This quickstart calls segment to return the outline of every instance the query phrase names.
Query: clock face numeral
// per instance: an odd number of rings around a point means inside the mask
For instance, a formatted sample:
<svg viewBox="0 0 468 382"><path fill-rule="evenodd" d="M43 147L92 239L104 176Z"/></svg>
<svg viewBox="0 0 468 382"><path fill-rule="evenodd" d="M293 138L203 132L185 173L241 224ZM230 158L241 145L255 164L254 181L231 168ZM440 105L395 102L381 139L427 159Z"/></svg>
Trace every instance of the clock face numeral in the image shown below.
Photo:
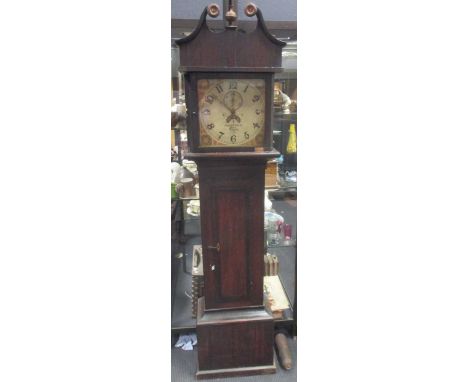
<svg viewBox="0 0 468 382"><path fill-rule="evenodd" d="M215 78L211 79L201 79L197 80L199 135L200 147L254 147L262 145L265 127L265 101L266 83L264 79L252 78L228 78L224 79Z"/></svg>

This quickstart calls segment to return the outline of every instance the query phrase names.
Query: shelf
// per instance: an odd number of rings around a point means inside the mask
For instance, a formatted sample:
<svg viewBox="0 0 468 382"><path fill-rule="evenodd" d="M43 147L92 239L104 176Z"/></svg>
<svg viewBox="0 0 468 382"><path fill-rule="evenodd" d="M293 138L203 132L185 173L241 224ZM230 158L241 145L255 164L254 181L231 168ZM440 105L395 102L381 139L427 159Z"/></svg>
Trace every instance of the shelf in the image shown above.
<svg viewBox="0 0 468 382"><path fill-rule="evenodd" d="M193 196L191 197L179 197L178 200L187 201L195 200L199 200L199 196Z"/></svg>
<svg viewBox="0 0 468 382"><path fill-rule="evenodd" d="M265 190L271 191L282 190L296 190L297 188L297 183L295 182L290 182L280 181L280 183L275 185L267 186L265 186ZM192 197L183 197L171 198L172 202L180 200L180 201L184 201L199 200L199 196L194 196Z"/></svg>
<svg viewBox="0 0 468 382"><path fill-rule="evenodd" d="M267 247L268 249L273 248L294 248L296 245L296 240L294 239L290 239L292 240L283 240L281 241L277 244L268 244Z"/></svg>
<svg viewBox="0 0 468 382"><path fill-rule="evenodd" d="M274 115L275 117L280 116L297 116L297 112L293 112L285 113L282 111L274 111Z"/></svg>
<svg viewBox="0 0 468 382"><path fill-rule="evenodd" d="M272 190L269 192L269 196L272 201L275 201L280 202L285 200L283 199L294 199L294 201L297 197L297 189L288 187L288 188Z"/></svg>
<svg viewBox="0 0 468 382"><path fill-rule="evenodd" d="M297 114L298 113L275 113L274 116L274 120L279 121L279 120L286 121L292 121L296 120Z"/></svg>
<svg viewBox="0 0 468 382"><path fill-rule="evenodd" d="M264 188L268 190L268 191L283 190L296 190L297 188L297 183L293 182L289 182L287 183L280 184L273 186L268 186Z"/></svg>

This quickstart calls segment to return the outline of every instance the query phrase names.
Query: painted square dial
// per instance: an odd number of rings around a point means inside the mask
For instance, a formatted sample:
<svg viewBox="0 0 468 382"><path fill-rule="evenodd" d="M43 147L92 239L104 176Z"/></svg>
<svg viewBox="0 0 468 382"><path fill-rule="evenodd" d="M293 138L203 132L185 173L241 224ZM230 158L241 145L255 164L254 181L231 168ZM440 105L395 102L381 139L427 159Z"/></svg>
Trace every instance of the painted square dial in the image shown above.
<svg viewBox="0 0 468 382"><path fill-rule="evenodd" d="M198 79L197 84L200 143L200 147L253 147L262 146L265 132L265 80L259 79L228 78L230 79Z"/></svg>

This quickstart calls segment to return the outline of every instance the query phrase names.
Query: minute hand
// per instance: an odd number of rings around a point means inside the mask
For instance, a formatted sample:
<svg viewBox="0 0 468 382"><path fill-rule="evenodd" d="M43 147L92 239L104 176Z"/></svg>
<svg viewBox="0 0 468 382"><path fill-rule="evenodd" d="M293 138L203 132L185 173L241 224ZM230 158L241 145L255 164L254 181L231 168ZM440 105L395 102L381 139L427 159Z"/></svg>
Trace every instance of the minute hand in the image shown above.
<svg viewBox="0 0 468 382"><path fill-rule="evenodd" d="M216 96L213 95L213 98L226 108L230 113L232 113L231 109L222 101Z"/></svg>

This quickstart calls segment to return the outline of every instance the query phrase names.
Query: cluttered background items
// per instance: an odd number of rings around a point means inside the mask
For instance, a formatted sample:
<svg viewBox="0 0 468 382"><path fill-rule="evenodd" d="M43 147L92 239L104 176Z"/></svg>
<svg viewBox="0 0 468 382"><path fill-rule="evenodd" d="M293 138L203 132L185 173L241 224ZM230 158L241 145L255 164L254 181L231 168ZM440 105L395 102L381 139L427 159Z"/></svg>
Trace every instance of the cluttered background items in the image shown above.
<svg viewBox="0 0 468 382"><path fill-rule="evenodd" d="M284 113L295 112L297 111L297 101L286 94L283 88L283 82L279 81L275 81L274 86L274 104L275 110L280 110L284 112Z"/></svg>
<svg viewBox="0 0 468 382"><path fill-rule="evenodd" d="M171 162L171 197L174 199L178 197L183 199L198 198L198 173L196 165L193 161L183 160L181 165L177 162Z"/></svg>

